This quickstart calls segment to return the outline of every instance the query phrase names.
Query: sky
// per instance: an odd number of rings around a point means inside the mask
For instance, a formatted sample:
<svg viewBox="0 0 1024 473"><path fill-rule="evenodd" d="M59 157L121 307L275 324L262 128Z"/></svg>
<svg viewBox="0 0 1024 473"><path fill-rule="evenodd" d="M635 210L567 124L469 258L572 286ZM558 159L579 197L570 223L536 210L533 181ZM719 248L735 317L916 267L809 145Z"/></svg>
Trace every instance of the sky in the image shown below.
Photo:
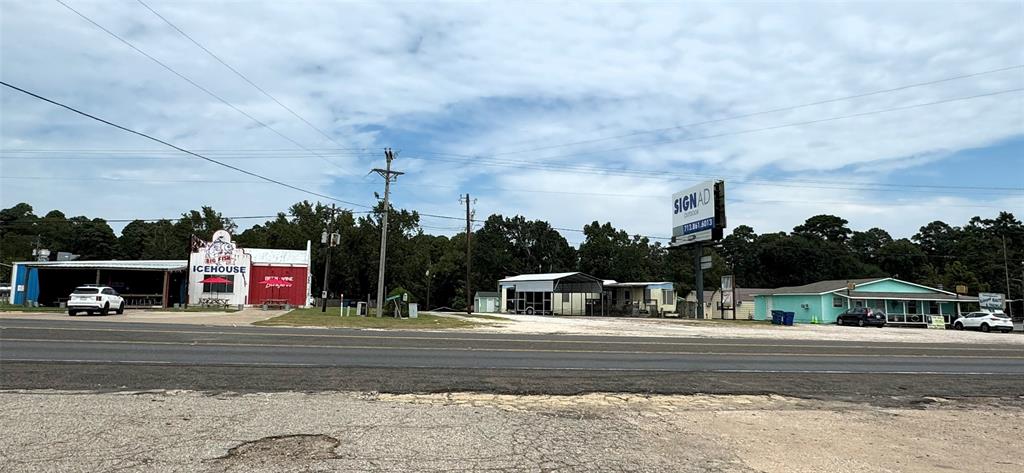
<svg viewBox="0 0 1024 473"><path fill-rule="evenodd" d="M273 2L61 1L125 41L120 41L55 0L0 2L0 77L5 82L236 167L338 200L342 207L362 212L383 192L382 178L369 170L384 166L384 147L396 150L395 169L404 172L392 187L394 206L454 218L423 217L425 232L452 235L462 228L460 194L470 194L478 220L494 213L546 220L556 227L578 230L592 221L608 222L633 234L663 237L671 234L671 194L712 178L726 181L728 227L746 224L760 233L788 231L812 215L827 213L847 218L854 229L884 228L897 237L909 237L933 219L961 226L972 216L994 217L1000 210L1024 213L1024 2L808 2L435 3ZM176 217L206 204L228 216L272 215L303 199L332 201L281 186L196 158L3 87L0 101L0 207L28 201L40 216L49 210L112 219ZM241 77L180 33L175 26L245 77ZM564 231L571 244L582 241L579 231ZM239 219L242 230L263 220Z"/></svg>

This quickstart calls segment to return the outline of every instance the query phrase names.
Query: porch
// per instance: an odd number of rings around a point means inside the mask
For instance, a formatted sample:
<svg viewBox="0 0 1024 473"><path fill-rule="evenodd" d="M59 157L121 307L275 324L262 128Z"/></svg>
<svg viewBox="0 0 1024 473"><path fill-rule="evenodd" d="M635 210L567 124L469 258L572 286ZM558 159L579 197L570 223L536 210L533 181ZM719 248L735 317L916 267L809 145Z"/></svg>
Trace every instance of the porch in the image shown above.
<svg viewBox="0 0 1024 473"><path fill-rule="evenodd" d="M885 293L860 291L836 292L833 297L833 308L837 308L837 303L842 300L841 307L848 309L858 307L866 307L879 310L886 314L887 323L891 325L918 326L927 326L932 319L937 317L942 319L946 325L950 325L964 310L962 304L977 304L977 297L959 296L954 294L936 293Z"/></svg>

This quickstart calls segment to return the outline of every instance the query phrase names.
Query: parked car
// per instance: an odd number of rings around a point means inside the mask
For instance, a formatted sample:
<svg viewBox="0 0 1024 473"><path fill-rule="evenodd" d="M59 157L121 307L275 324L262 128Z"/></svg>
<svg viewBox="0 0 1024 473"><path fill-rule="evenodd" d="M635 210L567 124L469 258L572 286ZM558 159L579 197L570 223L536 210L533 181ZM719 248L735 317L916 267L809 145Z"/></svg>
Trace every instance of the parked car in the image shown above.
<svg viewBox="0 0 1024 473"><path fill-rule="evenodd" d="M1008 333L1012 331L1014 327L1011 318L1001 311L989 312L985 311L973 312L961 316L954 321L953 328L957 330L972 329L978 329L984 332L989 332L992 330L999 330L1004 333Z"/></svg>
<svg viewBox="0 0 1024 473"><path fill-rule="evenodd" d="M855 324L862 327L867 326L885 327L886 323L886 314L877 309L861 307L848 309L848 310L838 315L836 322L839 325Z"/></svg>
<svg viewBox="0 0 1024 473"><path fill-rule="evenodd" d="M103 315L107 315L112 309L117 314L124 314L125 301L115 290L107 286L97 285L85 285L76 288L70 296L67 305L69 316L74 316L81 312L86 312L90 314L97 313Z"/></svg>

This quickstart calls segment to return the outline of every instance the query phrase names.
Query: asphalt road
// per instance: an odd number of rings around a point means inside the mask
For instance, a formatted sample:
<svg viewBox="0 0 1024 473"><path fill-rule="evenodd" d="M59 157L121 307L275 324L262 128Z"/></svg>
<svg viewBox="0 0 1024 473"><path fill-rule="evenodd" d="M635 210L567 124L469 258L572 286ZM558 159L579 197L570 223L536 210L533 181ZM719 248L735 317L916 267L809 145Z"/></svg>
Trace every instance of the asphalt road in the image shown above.
<svg viewBox="0 0 1024 473"><path fill-rule="evenodd" d="M320 390L343 389L398 392L432 392L462 390L518 393L571 393L588 391L770 393L810 396L973 395L1016 395L1024 390L1024 352L1019 345L920 344L777 340L597 337L436 332L300 329L260 327L215 327L87 321L4 320L0 322L0 372L3 388L110 389L185 389L241 391Z"/></svg>

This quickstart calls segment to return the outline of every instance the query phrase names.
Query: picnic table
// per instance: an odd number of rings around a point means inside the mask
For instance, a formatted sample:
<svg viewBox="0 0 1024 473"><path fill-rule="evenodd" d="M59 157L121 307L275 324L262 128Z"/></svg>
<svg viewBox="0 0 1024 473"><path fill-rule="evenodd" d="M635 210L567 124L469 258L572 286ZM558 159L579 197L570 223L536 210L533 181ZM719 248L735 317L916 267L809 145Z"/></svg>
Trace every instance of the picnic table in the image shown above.
<svg viewBox="0 0 1024 473"><path fill-rule="evenodd" d="M229 302L227 299L219 298L199 298L199 305L203 307L207 307L226 308Z"/></svg>
<svg viewBox="0 0 1024 473"><path fill-rule="evenodd" d="M290 305L287 299L264 299L261 305L264 311L270 308L278 308L289 309Z"/></svg>
<svg viewBox="0 0 1024 473"><path fill-rule="evenodd" d="M120 294L125 301L125 305L129 307L158 307L162 305L163 298L163 294Z"/></svg>

